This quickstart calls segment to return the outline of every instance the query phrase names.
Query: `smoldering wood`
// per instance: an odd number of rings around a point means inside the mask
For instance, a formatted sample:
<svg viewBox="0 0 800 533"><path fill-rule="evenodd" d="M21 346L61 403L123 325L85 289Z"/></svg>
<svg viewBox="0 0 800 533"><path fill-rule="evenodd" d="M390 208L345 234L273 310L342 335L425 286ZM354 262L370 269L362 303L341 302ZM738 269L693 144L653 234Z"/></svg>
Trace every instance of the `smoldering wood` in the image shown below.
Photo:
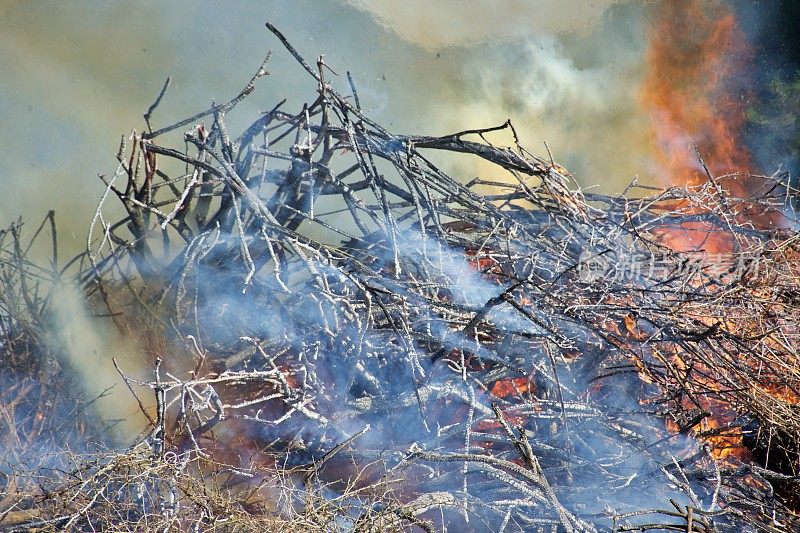
<svg viewBox="0 0 800 533"><path fill-rule="evenodd" d="M393 134L363 112L354 77L336 75L320 58L312 67L275 27L267 26L311 77L309 102L290 112L285 100L272 105L234 138L225 118L262 83L280 88L280 79L267 71L270 54L235 98L167 126L152 128L157 109L169 101L168 81L144 116L147 130L122 140L116 173L108 177L75 276L91 304L102 305L120 330L160 339L153 380L123 376L152 425L130 449L85 456L68 477L40 481L49 494L43 517L16 520L12 527L163 527L209 529L219 520L261 531L265 522L318 531L343 524L358 530L454 528L586 531L598 530L777 531L795 521L788 495L797 485L800 377L797 344L797 243L792 188L784 176L748 176L754 195L740 199L729 192L741 175L713 176L702 186L659 190L632 183L620 197L584 192L550 152L543 159L523 147L511 122L437 137ZM40 336L46 303L30 282L34 275L13 228L3 249L4 286L3 331L11 355L14 335ZM702 236L730 244L732 265L689 268L699 256L666 245L674 236ZM725 442L743 449L748 430L756 447L772 435L784 462L720 462ZM491 162L492 174L469 180L445 170L454 158ZM29 509L32 490L7 488L6 513ZM492 140L503 134L514 140L509 147ZM112 218L114 198L126 215ZM186 127L182 144L169 136Z"/></svg>

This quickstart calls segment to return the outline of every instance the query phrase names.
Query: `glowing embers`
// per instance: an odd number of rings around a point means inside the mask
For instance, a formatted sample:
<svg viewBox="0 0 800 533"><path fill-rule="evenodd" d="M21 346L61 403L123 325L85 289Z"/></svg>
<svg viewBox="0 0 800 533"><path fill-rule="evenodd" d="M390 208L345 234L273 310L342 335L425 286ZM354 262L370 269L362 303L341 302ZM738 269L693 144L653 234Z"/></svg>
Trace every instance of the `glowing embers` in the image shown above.
<svg viewBox="0 0 800 533"><path fill-rule="evenodd" d="M491 394L499 398L505 398L513 396L522 395L530 390L530 380L527 378L507 378L495 382L491 389Z"/></svg>

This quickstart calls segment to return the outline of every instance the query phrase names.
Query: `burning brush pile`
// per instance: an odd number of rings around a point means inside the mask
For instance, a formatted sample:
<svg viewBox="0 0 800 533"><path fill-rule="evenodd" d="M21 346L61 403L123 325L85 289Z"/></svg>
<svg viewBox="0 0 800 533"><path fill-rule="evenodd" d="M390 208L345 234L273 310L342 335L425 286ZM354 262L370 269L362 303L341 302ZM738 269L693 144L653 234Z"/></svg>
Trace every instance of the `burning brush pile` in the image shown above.
<svg viewBox="0 0 800 533"><path fill-rule="evenodd" d="M516 145L504 148L489 141L498 131L515 135L512 124L436 137L393 134L363 114L353 80L345 96L331 86L336 75L322 61L309 65L275 28L269 27L316 83L316 97L297 111L274 106L240 133L227 130L225 118L267 75L267 61L237 98L168 127L150 127L160 96L145 116L148 129L120 147L118 167L92 220L88 250L72 264L89 306L152 357L145 372L122 374L149 425L130 448L100 448L63 442L88 442L104 431L69 389L68 365L45 331L54 301L46 290L54 270L30 264L16 225L3 234L2 356L8 385L2 393L5 460L0 501L0 530L79 529L454 531L787 531L799 526L800 393L798 232L786 178L712 174L699 186L658 190L632 185L620 197L581 192L565 169ZM448 156L489 161L497 172L465 183L441 170ZM161 141L185 130L182 143ZM749 195L734 195L746 181Z"/></svg>

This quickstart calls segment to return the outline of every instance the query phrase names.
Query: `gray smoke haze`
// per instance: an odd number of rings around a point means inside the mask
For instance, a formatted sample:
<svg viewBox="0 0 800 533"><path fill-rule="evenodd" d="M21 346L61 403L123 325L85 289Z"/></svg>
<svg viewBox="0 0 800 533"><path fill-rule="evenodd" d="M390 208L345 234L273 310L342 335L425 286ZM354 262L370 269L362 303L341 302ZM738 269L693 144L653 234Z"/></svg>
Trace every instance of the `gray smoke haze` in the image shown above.
<svg viewBox="0 0 800 533"><path fill-rule="evenodd" d="M113 173L120 136L143 128L142 116L169 74L174 81L154 119L156 126L179 120L238 93L269 49L275 50L268 77L228 120L233 131L286 96L289 111L315 96L315 85L264 28L266 19L274 23L309 60L326 53L326 61L336 72L352 71L364 106L374 118L393 131L437 135L470 128L493 126L512 118L526 147L541 154L547 141L557 159L571 169L583 185L600 184L613 191L647 168L647 117L637 106L636 95L642 66L648 2L542 1L401 3L387 1L281 0L242 2L173 0L56 2L7 0L0 5L0 107L2 117L0 171L0 219L5 224L22 213L32 228L49 209L56 209L62 257L84 250L88 224L103 189L96 173ZM81 309L66 309L59 317L57 336L66 346L91 395L117 382L117 392L100 408L107 417L119 411L116 394L125 394L110 365L110 356L128 350L113 345ZM456 176L497 178L491 165L460 167L458 162L448 162Z"/></svg>
<svg viewBox="0 0 800 533"><path fill-rule="evenodd" d="M265 30L264 21L273 21L309 59L323 53L334 70L352 70L365 104L375 118L397 131L443 134L456 129L495 125L512 116L527 146L540 153L546 140L559 160L571 168L583 184L610 183L612 190L646 167L646 120L634 102L642 58L645 3L608 1L544 2L437 2L429 5L387 2L293 1L195 3L184 0L98 3L85 0L71 3L11 0L0 5L0 116L4 118L0 138L5 154L0 160L0 218L8 220L22 214L33 220L54 207L62 225L62 245L69 253L83 248L87 220L102 189L96 174L111 172L120 135L143 126L142 115L169 74L174 82L154 121L160 125L235 95L269 48L276 51L270 70L274 75L263 83L244 108L255 113L287 95L294 106L313 93L313 85ZM465 168L467 175L489 170Z"/></svg>

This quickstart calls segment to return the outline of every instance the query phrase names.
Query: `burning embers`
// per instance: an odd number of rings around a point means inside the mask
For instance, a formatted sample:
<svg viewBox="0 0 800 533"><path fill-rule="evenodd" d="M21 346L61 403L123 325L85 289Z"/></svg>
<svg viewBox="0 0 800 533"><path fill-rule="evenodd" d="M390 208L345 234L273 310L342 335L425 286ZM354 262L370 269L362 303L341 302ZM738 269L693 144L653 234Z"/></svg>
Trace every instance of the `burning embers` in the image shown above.
<svg viewBox="0 0 800 533"><path fill-rule="evenodd" d="M124 516L172 521L172 527L210 528L233 512L218 501L242 500L237 512L317 529L532 530L549 528L568 531L668 529L709 532L778 527L792 515L771 492L771 476L788 475L719 460L723 446L741 449L742 427L779 434L789 452L796 446L800 417L788 391L797 392L796 273L788 267L796 245L792 232L737 226L728 213L747 204L774 213L783 197L777 185L758 198L729 197L701 217L704 225L726 231L737 247L760 259L758 276L681 271L689 257L656 243L665 229L697 221L693 209L719 194L716 186L671 190L643 198L581 195L563 169L518 147L502 148L469 139L475 132L442 137L395 136L360 112L357 99L334 91L323 61L308 69L318 85L314 101L293 113L275 106L234 139L223 116L250 93L265 67L238 97L203 114L212 125L185 133L186 149L163 145L164 135L187 125L183 122L138 136L108 186L128 212L123 223L108 225L101 204L84 279L88 291L96 287L119 324L168 341L155 381L127 381L155 391L158 402L147 437L128 453L162 468L141 476L148 498ZM476 180L484 195L448 176L425 155L430 152L486 159L517 180L515 185ZM669 275L584 276L587 257L622 266L626 257L659 258ZM125 520L94 503L80 510L61 509L73 523L121 527ZM82 499L109 505L133 493L115 485L92 484ZM129 306L108 295L119 286L132 289ZM93 479L121 471L113 464L92 471ZM185 481L190 472L202 479L208 493ZM711 450L692 436L706 433ZM277 31L270 27L302 64L307 66Z"/></svg>

